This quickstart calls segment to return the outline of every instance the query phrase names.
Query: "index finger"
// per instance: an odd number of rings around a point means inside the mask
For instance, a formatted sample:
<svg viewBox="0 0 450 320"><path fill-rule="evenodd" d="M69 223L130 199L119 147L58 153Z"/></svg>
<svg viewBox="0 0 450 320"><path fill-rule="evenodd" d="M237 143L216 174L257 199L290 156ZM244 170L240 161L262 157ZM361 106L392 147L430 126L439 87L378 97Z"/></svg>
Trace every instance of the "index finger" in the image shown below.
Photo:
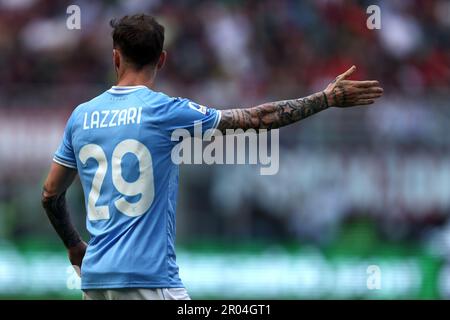
<svg viewBox="0 0 450 320"><path fill-rule="evenodd" d="M379 86L380 85L378 81L374 80L370 80L366 81L351 81L351 84L357 87L361 87L363 88Z"/></svg>

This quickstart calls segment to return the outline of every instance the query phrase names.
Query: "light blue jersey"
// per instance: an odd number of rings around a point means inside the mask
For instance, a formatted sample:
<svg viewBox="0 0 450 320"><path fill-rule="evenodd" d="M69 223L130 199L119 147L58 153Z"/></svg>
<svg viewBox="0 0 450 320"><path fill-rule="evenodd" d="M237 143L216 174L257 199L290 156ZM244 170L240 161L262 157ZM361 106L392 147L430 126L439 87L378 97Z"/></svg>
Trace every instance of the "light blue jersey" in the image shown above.
<svg viewBox="0 0 450 320"><path fill-rule="evenodd" d="M77 107L68 120L62 142L55 154L54 161L60 164L77 170L84 190L87 213L87 228L91 236L81 269L82 289L139 287L144 288L159 288L184 287L178 275L175 252L175 217L178 183L178 166L171 161L171 150L177 142L171 141L171 133L179 127L193 132L194 123L201 122L203 132L217 126L220 120L220 112L214 109L201 106L186 99L172 98L143 86L123 87L115 86L99 96Z"/></svg>

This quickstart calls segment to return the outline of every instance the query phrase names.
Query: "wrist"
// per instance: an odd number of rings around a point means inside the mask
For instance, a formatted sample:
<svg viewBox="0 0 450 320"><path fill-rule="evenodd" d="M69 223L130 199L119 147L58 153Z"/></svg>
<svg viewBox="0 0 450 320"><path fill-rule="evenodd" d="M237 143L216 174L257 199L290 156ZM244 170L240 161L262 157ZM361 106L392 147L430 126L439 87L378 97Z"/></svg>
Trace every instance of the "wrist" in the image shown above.
<svg viewBox="0 0 450 320"><path fill-rule="evenodd" d="M321 92L323 100L323 105L324 103L325 108L329 108L330 107L329 100L326 93L324 92L326 91L323 91Z"/></svg>
<svg viewBox="0 0 450 320"><path fill-rule="evenodd" d="M327 105L327 107L331 107L335 106L335 100L333 94L332 95L331 91L325 90L323 91L322 91L324 98L325 102Z"/></svg>

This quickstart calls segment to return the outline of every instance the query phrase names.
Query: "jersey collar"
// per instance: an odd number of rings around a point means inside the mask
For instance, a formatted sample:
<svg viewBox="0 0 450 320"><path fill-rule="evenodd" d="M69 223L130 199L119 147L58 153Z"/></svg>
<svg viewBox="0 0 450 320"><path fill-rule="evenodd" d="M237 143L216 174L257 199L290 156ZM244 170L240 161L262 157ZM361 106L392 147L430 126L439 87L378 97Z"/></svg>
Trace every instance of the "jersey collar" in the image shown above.
<svg viewBox="0 0 450 320"><path fill-rule="evenodd" d="M125 94L133 92L140 89L147 88L146 86L142 85L139 85L135 86L112 86L111 89L108 90L108 92L115 94Z"/></svg>

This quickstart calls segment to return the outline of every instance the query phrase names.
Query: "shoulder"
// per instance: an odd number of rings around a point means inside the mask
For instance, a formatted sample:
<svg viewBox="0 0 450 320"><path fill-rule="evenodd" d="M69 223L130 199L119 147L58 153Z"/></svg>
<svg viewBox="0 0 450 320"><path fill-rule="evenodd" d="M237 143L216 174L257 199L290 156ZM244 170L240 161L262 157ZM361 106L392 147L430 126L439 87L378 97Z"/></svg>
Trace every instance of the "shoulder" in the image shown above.
<svg viewBox="0 0 450 320"><path fill-rule="evenodd" d="M68 120L68 124L71 125L80 121L82 121L84 113L88 112L89 110L93 108L97 105L103 103L107 97L105 92L95 97L76 106L73 110Z"/></svg>
<svg viewBox="0 0 450 320"><path fill-rule="evenodd" d="M170 118L177 116L184 108L184 106L187 106L190 100L179 97L173 97L161 92L154 91L150 90L140 90L138 94L140 99L144 104L144 109L151 113L155 118L161 121L165 121Z"/></svg>
<svg viewBox="0 0 450 320"><path fill-rule="evenodd" d="M73 112L74 113L82 112L83 111L90 106L104 99L105 97L104 98L105 93L103 93L89 100L82 103L77 106L76 107Z"/></svg>
<svg viewBox="0 0 450 320"><path fill-rule="evenodd" d="M136 95L147 104L150 105L157 105L170 104L175 102L175 101L180 98L175 98L168 95L162 92L150 90L151 89L144 89L136 92Z"/></svg>

